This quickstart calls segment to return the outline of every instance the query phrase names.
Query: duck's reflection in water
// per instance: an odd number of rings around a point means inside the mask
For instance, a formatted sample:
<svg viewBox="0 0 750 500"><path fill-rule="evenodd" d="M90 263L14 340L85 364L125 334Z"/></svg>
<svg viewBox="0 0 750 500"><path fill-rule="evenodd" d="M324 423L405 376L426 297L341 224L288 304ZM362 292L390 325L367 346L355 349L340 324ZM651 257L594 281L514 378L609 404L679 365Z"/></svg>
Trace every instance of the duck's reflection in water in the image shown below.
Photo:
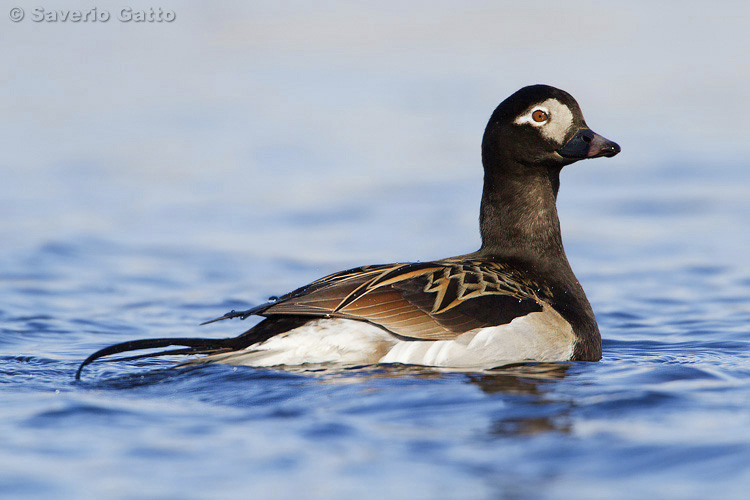
<svg viewBox="0 0 750 500"><path fill-rule="evenodd" d="M512 408L492 424L489 434L499 437L510 437L522 435L531 435L552 432L569 433L571 429L569 415L570 405L557 398L550 398L550 392L556 386L555 382L563 379L568 376L571 365L555 363L536 363L532 364L522 364L490 371L486 373L469 375L469 380L478 386L487 394L504 394L518 396L530 396L524 401L516 401Z"/></svg>
<svg viewBox="0 0 750 500"><path fill-rule="evenodd" d="M482 392L491 398L500 398L513 403L502 407L500 411L495 413L495 418L488 431L488 436L507 437L553 432L567 433L571 431L569 415L571 404L558 396L552 396L557 383L575 372L570 370L575 365L563 363L528 363L511 365L495 369L472 373L426 367L395 364L353 368L335 372L325 368L312 372L322 376L327 383L359 383L364 379L377 379L403 377L414 379L440 380L450 378L459 378L480 388Z"/></svg>

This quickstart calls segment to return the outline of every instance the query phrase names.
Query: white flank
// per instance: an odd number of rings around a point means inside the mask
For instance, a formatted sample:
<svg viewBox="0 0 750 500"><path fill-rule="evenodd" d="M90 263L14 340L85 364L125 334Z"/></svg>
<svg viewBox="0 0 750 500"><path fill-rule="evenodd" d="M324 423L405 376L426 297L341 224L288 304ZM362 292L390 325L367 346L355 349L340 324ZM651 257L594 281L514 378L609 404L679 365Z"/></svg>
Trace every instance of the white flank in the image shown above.
<svg viewBox="0 0 750 500"><path fill-rule="evenodd" d="M340 319L319 319L287 332L277 335L262 343L254 345L239 351L206 356L195 360L195 362L214 362L239 365L264 366L319 364L356 365L377 363L382 357L398 340L386 331L370 324L359 321Z"/></svg>
<svg viewBox="0 0 750 500"><path fill-rule="evenodd" d="M532 313L515 319L509 324L469 331L451 341L399 341L381 361L385 363L398 363L461 368L483 367L488 368L516 362L531 361L569 361L573 354L574 337L571 326L550 308L544 311Z"/></svg>
<svg viewBox="0 0 750 500"><path fill-rule="evenodd" d="M429 341L425 340L399 340L381 328L363 322L341 319L320 319L243 350L196 359L193 363L217 362L227 364L258 366L297 366L305 364L346 366L382 363L397 363L454 368L490 368L523 361L566 361L572 359L574 336L570 325L553 309L546 307L544 311L532 313L515 319L509 324L469 331L452 340Z"/></svg>

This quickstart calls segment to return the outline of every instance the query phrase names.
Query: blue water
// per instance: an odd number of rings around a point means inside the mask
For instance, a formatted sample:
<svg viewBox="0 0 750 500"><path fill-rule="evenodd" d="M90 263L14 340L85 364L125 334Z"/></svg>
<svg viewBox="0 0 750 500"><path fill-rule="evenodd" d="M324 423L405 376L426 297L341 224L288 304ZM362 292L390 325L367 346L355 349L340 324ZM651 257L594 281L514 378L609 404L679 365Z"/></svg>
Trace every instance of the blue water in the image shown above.
<svg viewBox="0 0 750 500"><path fill-rule="evenodd" d="M7 85L0 87L0 215L0 497L18 499L398 498L421 499L661 499L746 498L750 489L750 233L750 122L742 118L750 93L746 60L748 7L631 3L627 8L583 2L573 5L412 3L374 9L350 3L288 6L228 2L218 9L197 4L173 5L178 20L169 25L82 25L0 21L0 67ZM253 323L236 321L197 326L227 311L251 306L328 273L361 264L432 259L469 252L478 246L477 216L481 186L479 143L488 116L497 103L522 85L538 82L561 86L578 98L591 128L622 144L621 156L578 163L563 170L559 207L567 254L596 312L605 345L601 362L520 366L486 373L448 373L424 368L371 367L335 372L297 372L216 365L174 370L175 358L95 364L75 383L76 366L92 351L136 337L235 336ZM92 7L72 1L67 9Z"/></svg>

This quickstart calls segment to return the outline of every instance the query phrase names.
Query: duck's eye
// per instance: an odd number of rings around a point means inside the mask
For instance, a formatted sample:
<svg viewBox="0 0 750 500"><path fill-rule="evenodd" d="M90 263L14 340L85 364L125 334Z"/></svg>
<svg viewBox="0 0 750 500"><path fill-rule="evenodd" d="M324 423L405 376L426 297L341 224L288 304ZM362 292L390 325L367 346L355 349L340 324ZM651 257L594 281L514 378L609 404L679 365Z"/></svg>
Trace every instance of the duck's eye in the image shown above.
<svg viewBox="0 0 750 500"><path fill-rule="evenodd" d="M541 110L535 110L532 114L532 119L536 122L541 123L547 121L549 118L549 116L545 111Z"/></svg>

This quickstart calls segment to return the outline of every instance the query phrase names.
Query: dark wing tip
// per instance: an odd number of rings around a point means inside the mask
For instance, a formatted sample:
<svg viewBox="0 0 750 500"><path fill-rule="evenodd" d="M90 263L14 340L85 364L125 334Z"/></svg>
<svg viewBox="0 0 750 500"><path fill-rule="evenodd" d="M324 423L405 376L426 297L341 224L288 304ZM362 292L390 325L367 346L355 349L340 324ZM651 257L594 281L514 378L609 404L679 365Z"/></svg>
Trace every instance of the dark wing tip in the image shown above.
<svg viewBox="0 0 750 500"><path fill-rule="evenodd" d="M231 311L230 313L226 313L226 314L220 317L216 318L200 323L199 326L207 325L216 322L220 321L234 317L235 316L229 316L235 312L236 311Z"/></svg>
<svg viewBox="0 0 750 500"><path fill-rule="evenodd" d="M200 323L201 326L209 324L227 319L232 319L238 317L243 320L252 315L261 313L267 309L275 304L277 302L269 302L251 308L243 311L237 311L233 310L225 314L220 317L216 318Z"/></svg>

